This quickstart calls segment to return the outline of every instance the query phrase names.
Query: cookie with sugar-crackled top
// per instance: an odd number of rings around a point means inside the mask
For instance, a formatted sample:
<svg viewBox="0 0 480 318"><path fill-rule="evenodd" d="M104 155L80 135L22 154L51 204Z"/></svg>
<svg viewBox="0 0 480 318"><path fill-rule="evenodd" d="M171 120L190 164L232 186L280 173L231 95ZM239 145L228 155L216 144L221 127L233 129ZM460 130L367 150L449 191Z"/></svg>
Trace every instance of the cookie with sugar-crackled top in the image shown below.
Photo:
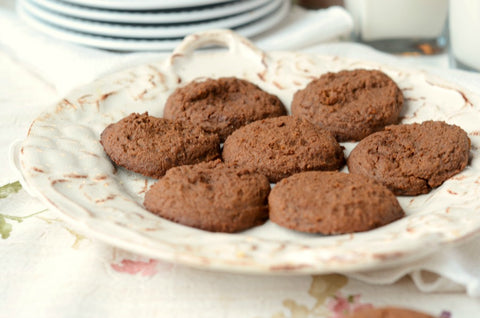
<svg viewBox="0 0 480 318"><path fill-rule="evenodd" d="M378 181L386 186L397 195L415 195L427 193L451 177L460 172L467 166L469 158L470 140L467 134L462 128L439 121L428 121L420 123L387 126L385 130L372 134L361 141L351 152L347 162L350 173L362 174Z"/></svg>
<svg viewBox="0 0 480 318"><path fill-rule="evenodd" d="M312 81L303 89L295 93L291 106L292 114L308 120L317 125L330 131L338 141L358 141L372 133L381 130L387 125L396 124L404 101L402 92L394 81L384 73L378 70L357 69L355 70L346 70L335 73L327 73Z"/></svg>
<svg viewBox="0 0 480 318"><path fill-rule="evenodd" d="M278 97L263 90L256 85L246 80L233 77L226 77L217 79L207 79L203 81L193 81L182 87L178 88L170 95L165 104L164 117L171 119L188 121L200 126L206 131L218 134L222 142L235 130L247 124L261 119L286 115L286 109Z"/></svg>
<svg viewBox="0 0 480 318"><path fill-rule="evenodd" d="M144 206L151 212L174 222L204 230L215 232L238 232L264 223L268 218L267 197L270 191L270 184L265 176L242 168L227 165L218 160L192 165L173 168L167 171L166 175L150 188L145 195Z"/></svg>
<svg viewBox="0 0 480 318"><path fill-rule="evenodd" d="M117 122L107 126L101 134L100 141L109 157L114 163L127 169L151 177L158 178L164 175L167 170L178 165L192 164L217 158L220 154L220 142L217 135L206 133L200 128L188 123L177 122L162 118L151 116L146 113L141 114L133 113Z"/></svg>

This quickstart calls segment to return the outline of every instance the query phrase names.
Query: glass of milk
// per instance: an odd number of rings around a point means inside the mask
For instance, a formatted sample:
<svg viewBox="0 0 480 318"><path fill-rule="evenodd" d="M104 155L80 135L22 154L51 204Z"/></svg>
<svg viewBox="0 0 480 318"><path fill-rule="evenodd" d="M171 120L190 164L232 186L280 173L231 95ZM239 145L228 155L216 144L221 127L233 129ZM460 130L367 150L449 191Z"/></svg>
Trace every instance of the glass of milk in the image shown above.
<svg viewBox="0 0 480 318"><path fill-rule="evenodd" d="M465 69L480 71L480 0L456 0L450 1L449 16L449 22L451 58L454 66Z"/></svg>
<svg viewBox="0 0 480 318"><path fill-rule="evenodd" d="M352 15L355 22L355 34L357 39L378 49L394 53L402 53L415 52L423 54L434 54L442 51L446 48L445 29L448 10L448 0L345 0L345 7Z"/></svg>

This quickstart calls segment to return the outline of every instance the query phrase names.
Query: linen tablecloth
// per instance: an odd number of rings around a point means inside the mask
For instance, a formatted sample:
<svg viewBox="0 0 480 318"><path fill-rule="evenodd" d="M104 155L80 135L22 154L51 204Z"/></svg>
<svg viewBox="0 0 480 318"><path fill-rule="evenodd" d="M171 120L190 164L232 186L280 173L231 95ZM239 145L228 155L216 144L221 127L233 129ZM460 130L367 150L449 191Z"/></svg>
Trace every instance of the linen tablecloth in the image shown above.
<svg viewBox="0 0 480 318"><path fill-rule="evenodd" d="M31 122L45 107L54 102L75 86L92 80L99 72L84 72L77 80L64 77L63 67L75 61L71 45L57 42L27 29L9 12L0 19L0 214L0 317L132 317L252 317L279 318L328 317L339 318L359 307L393 305L419 309L440 317L471 318L480 316L479 285L480 274L477 270L480 251L480 240L474 239L458 247L450 247L431 257L397 269L346 276L337 274L306 276L252 276L204 271L132 254L87 237L59 219L55 211L46 209L42 203L28 195L18 182L15 172L8 165L8 149L13 140L24 138ZM394 57L379 53L359 44L347 43L318 44L318 40L292 44L305 51L354 57L392 63L418 63L418 60L400 61ZM84 65L98 65L115 57L116 61L100 71L105 72L151 58L159 58L159 54L131 55L120 55L82 48L73 51ZM478 92L480 86L480 75L446 70L437 68L428 70ZM273 32L256 39L262 48L289 49L280 45ZM303 26L295 22L301 12L297 11L284 24L283 32ZM38 45L37 52L60 54L54 58L45 56L35 61L35 54L21 50L31 48L32 44ZM29 43L15 38L20 35L34 35ZM432 63L445 67L445 56ZM56 58L60 67L49 71L52 66ZM43 65L35 64L43 60L51 60ZM445 277L434 274L435 269Z"/></svg>

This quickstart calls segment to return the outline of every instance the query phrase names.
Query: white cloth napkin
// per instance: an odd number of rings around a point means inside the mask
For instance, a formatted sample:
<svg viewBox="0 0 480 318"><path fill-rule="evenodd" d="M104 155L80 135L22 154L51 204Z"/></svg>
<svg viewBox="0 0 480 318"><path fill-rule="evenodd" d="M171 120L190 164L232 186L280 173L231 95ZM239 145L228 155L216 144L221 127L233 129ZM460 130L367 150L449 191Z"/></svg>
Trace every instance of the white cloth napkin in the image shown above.
<svg viewBox="0 0 480 318"><path fill-rule="evenodd" d="M84 84L103 74L131 65L153 59L163 59L168 53L163 52L122 54L81 47L49 38L22 24L14 14L0 11L0 48L8 52L22 63L30 66L31 70L55 87L59 98L76 86ZM352 20L343 8L334 7L327 10L309 11L294 7L288 18L278 27L253 39L260 48L268 50L301 50L318 53L351 57L391 64L408 63L386 54L381 53L362 45L353 43L340 43L318 44L325 41L348 35L352 28ZM426 292L465 291L472 296L480 297L480 239L476 238L459 246L447 248L427 258L402 266L387 270L350 274L355 278L373 284L390 284L409 274L419 289ZM433 73L445 77L467 88L480 92L480 75L458 71L435 69L428 69Z"/></svg>
<svg viewBox="0 0 480 318"><path fill-rule="evenodd" d="M409 275L420 290L426 292L448 292L465 291L471 296L480 298L480 239L477 238L458 246L443 249L429 257L409 264L391 269L378 271L352 274L350 276L367 283L384 285L394 283L404 276Z"/></svg>

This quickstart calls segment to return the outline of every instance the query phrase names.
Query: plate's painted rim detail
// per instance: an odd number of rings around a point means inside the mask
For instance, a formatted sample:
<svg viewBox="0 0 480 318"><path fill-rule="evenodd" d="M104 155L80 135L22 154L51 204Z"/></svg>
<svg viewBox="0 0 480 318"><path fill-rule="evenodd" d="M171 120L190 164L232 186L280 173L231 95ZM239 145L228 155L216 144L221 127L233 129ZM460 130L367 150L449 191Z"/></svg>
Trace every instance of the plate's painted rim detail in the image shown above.
<svg viewBox="0 0 480 318"><path fill-rule="evenodd" d="M480 194L480 131L477 124L480 119L480 96L418 70L399 69L385 65L341 58L289 52L263 52L232 31L213 30L188 36L168 59L162 62L140 66L104 77L89 85L75 90L48 112L39 116L31 126L28 137L13 152L12 160L20 169L28 188L80 230L101 240L136 253L201 268L247 273L282 274L348 272L382 268L418 259L448 245L466 239L480 232L480 203L476 202ZM401 203L408 214L406 218L370 232L324 237L300 234L277 227L272 223L238 234L209 233L175 224L154 216L143 209L140 198L153 181L121 169L115 170L99 145L98 134L109 123L133 111L146 110L161 113L165 98L173 89L196 77L219 76L232 72L253 81L275 94L288 104L294 91L322 72L360 67L380 69L393 76L404 92L408 106L403 115L405 122L421 121L428 118L462 124L472 141L471 161L467 169L427 195L401 198ZM220 44L228 47L228 55L224 51L195 53L193 50L211 44ZM229 61L232 70L219 69ZM345 143L346 151L350 151L353 145Z"/></svg>
<svg viewBox="0 0 480 318"><path fill-rule="evenodd" d="M54 25L35 16L26 10L19 1L17 5L17 13L25 22L34 28L46 34L62 40L78 44L104 49L119 51L167 51L172 50L182 42L180 38L173 39L165 38L119 38L91 34L75 31ZM282 21L287 15L289 11L290 5L288 0L283 0L282 4L278 9L259 20L234 28L234 31L245 37L251 37L263 32L273 27Z"/></svg>
<svg viewBox="0 0 480 318"><path fill-rule="evenodd" d="M246 12L260 7L273 0L254 0L240 1L217 5L206 8L193 8L189 10L171 11L125 11L98 9L80 6L70 3L58 0L30 0L34 3L53 12L82 19L93 20L102 22L148 24L185 23L189 23L217 19Z"/></svg>

